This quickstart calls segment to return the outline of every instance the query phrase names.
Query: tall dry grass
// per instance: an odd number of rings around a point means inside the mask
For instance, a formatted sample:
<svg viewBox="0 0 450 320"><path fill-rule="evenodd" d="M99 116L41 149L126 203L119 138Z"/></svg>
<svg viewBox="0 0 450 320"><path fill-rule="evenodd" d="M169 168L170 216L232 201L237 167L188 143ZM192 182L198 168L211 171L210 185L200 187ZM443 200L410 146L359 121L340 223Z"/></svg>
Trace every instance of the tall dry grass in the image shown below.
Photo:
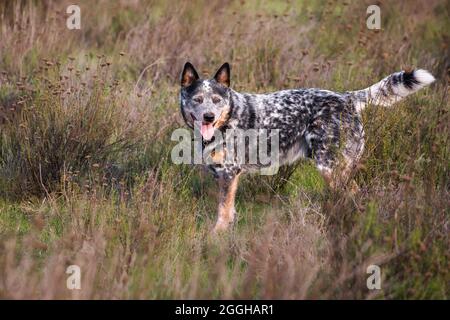
<svg viewBox="0 0 450 320"><path fill-rule="evenodd" d="M367 1L208 1L180 2L173 6L162 1L80 1L83 29L72 32L65 27L65 1L14 1L0 4L0 286L0 298L90 299L143 298L359 298L448 298L449 148L448 60L449 14L445 1L381 1L382 31L368 30L365 25ZM369 108L364 113L367 143L363 161L354 178L361 189L355 193L325 191L323 180L307 160L275 177L244 177L238 194L238 222L231 233L213 239L209 233L215 217L215 185L211 177L194 168L170 163L171 131L183 125L178 108L178 79L180 67L188 59L209 76L220 63L228 60L232 65L232 86L238 90L258 92L297 87L321 87L334 90L350 90L363 88L398 69L411 65L429 69L439 81L391 109ZM381 265L383 290L368 291L366 269L369 264ZM65 269L72 264L81 266L82 290L67 290Z"/></svg>

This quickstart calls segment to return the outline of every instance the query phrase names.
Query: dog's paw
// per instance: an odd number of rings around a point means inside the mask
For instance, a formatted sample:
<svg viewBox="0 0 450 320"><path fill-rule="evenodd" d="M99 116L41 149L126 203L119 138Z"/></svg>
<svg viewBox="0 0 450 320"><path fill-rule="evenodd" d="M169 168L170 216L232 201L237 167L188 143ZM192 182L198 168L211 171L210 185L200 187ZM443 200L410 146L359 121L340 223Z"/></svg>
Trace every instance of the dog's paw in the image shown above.
<svg viewBox="0 0 450 320"><path fill-rule="evenodd" d="M216 224L213 229L212 232L213 235L216 235L222 232L224 232L228 230L229 224L227 223L216 223Z"/></svg>
<svg viewBox="0 0 450 320"><path fill-rule="evenodd" d="M349 188L349 192L353 195L355 195L361 190L359 186L355 180L352 180L350 183Z"/></svg>
<svg viewBox="0 0 450 320"><path fill-rule="evenodd" d="M212 231L213 234L219 234L219 233L227 231L229 228L231 223L228 221L224 221L226 220L219 219L216 223Z"/></svg>

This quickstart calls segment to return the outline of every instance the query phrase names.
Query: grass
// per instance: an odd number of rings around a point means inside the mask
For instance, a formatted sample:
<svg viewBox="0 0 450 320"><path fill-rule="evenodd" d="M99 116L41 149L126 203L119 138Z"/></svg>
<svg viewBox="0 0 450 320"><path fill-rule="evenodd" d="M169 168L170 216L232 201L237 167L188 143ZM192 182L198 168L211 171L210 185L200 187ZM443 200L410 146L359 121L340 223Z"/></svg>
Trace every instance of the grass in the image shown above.
<svg viewBox="0 0 450 320"><path fill-rule="evenodd" d="M367 1L229 1L225 2L197 1L170 6L158 0L103 5L81 0L82 30L71 31L65 28L65 1L12 1L0 4L0 283L0 298L87 299L227 298L326 299L449 299L449 158L448 47L449 13L445 1L381 2L382 30L375 31L365 28ZM326 190L323 180L311 162L305 160L273 177L244 176L237 195L238 222L230 233L211 238L210 233L215 217L217 191L214 180L198 168L171 163L171 131L184 126L178 107L179 69L186 60L194 62L204 76L210 76L221 63L228 60L232 66L232 86L239 91L259 92L298 87L317 87L344 91L364 88L398 69L411 65L430 70L438 79L436 83L388 109L371 106L363 114L367 141L362 163L353 178L360 188L354 193ZM81 266L81 290L67 290L65 269L72 264ZM382 274L382 290L367 290L368 265L379 264Z"/></svg>

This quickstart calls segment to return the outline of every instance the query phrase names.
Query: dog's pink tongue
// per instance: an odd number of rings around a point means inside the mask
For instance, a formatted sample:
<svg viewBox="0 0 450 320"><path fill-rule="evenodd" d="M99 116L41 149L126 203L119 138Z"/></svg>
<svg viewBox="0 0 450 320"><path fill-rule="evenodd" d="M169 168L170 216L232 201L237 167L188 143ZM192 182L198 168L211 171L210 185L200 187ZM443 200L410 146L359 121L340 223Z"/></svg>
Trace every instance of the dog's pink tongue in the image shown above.
<svg viewBox="0 0 450 320"><path fill-rule="evenodd" d="M201 129L201 134L204 138L204 139L208 141L213 137L214 133L214 128L212 124L202 124Z"/></svg>

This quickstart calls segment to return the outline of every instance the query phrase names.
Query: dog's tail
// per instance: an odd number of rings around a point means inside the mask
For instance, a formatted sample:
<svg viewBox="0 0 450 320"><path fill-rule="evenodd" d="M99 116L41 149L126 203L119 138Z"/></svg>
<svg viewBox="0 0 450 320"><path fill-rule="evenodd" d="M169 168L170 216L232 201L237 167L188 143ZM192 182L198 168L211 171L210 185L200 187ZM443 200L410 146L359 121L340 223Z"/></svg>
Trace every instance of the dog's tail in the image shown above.
<svg viewBox="0 0 450 320"><path fill-rule="evenodd" d="M397 72L388 76L379 82L363 90L349 92L355 97L355 106L357 111L361 111L369 104L384 106L390 106L407 96L434 82L435 78L428 71L421 69Z"/></svg>

